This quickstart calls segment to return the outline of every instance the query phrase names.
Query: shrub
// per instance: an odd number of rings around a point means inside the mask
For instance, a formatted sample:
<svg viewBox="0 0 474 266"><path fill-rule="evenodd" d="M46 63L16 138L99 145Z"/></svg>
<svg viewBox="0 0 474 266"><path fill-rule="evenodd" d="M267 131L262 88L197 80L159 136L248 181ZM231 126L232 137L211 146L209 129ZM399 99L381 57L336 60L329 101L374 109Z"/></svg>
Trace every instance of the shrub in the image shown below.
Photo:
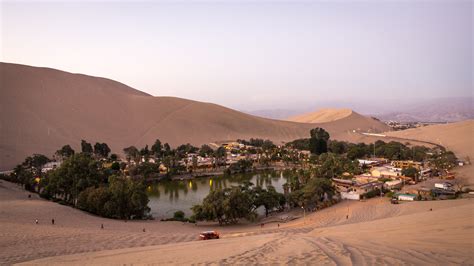
<svg viewBox="0 0 474 266"><path fill-rule="evenodd" d="M183 211L176 211L174 214L173 218L176 220L180 221L185 219L185 215Z"/></svg>
<svg viewBox="0 0 474 266"><path fill-rule="evenodd" d="M364 194L363 197L369 199L367 198L372 198L380 195L381 193L382 192L378 189L376 189L371 191L370 191Z"/></svg>

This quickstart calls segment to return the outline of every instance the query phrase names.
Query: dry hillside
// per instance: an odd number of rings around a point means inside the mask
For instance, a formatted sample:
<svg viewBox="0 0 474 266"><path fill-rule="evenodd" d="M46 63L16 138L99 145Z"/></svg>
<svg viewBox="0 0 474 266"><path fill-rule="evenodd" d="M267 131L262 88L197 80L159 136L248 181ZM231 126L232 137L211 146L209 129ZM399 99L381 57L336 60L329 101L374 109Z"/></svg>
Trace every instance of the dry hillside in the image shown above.
<svg viewBox="0 0 474 266"><path fill-rule="evenodd" d="M5 63L0 63L0 170L8 170L32 153L42 153L50 156L63 145L69 144L78 149L81 138L91 142L99 141L108 143L113 152L120 153L124 147L135 145L139 147L153 143L156 138L174 145L189 143L197 145L214 141L256 137L270 139L276 142L286 141L308 136L310 128L322 126L330 132L332 138L344 138L346 133L357 129L363 131L386 131L385 125L381 123L354 113L337 121L319 124L308 124L266 119L249 115L214 104L169 97L154 97L113 80L79 74L74 74L53 69Z"/></svg>

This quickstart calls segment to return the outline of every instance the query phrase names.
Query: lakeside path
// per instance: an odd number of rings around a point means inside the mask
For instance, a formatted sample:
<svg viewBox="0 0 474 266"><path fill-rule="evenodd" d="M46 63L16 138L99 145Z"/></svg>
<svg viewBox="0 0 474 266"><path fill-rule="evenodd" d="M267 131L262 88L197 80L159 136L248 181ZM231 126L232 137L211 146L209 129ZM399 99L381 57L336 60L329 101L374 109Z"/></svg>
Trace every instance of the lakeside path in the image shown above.
<svg viewBox="0 0 474 266"><path fill-rule="evenodd" d="M395 245L397 253L408 255L414 249L423 254L436 251L438 262L462 263L472 258L474 228L473 221L474 200L467 199L451 201L417 202L392 205L383 197L363 202L346 201L318 212L308 214L305 219L299 219L277 227L276 223L268 224L263 228L253 225L242 225L225 227L213 226L197 226L175 222L141 221L126 222L100 218L69 207L40 199L34 194L28 200L27 193L12 183L1 181L0 186L0 264L10 264L30 261L34 264L108 264L141 263L177 264L204 263L304 263L315 262L328 263L332 261L376 262L374 255L362 254L361 249L367 248L367 252L372 251L369 245L375 245L386 253ZM223 239L215 241L195 241L200 230L220 230ZM428 255L412 262L435 262ZM406 227L397 228L400 223L407 223ZM55 218L55 225L51 225L51 218ZM391 236L382 236L388 232L392 232ZM38 226L34 222L35 218L39 220ZM331 258L333 253L340 257ZM99 229L103 222L105 229ZM418 242L414 248L414 238Z"/></svg>

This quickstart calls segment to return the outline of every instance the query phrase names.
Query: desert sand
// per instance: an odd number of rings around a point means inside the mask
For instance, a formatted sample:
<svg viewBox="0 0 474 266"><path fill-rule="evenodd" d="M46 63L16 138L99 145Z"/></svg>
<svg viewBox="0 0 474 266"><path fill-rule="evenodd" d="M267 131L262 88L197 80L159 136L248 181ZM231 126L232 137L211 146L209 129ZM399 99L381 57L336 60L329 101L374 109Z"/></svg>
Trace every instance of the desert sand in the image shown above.
<svg viewBox="0 0 474 266"><path fill-rule="evenodd" d="M27 199L27 193L8 182L2 182L0 189L1 200L0 255L0 264L24 263L36 265L93 264L97 265L136 264L221 264L340 264L344 265L357 264L469 264L473 257L474 211L474 200L468 199L447 201L415 202L391 205L386 198L377 198L362 202L346 201L315 213L307 213L306 217L284 224L268 223L264 227L249 225L222 227L216 225L197 226L172 222L142 221L130 222L116 221L93 216L71 208L36 198ZM221 231L222 240L195 241L199 231L212 229ZM55 217L57 223L51 226L50 217ZM39 219L39 225L34 224L34 219ZM105 229L100 229L101 222L105 225Z"/></svg>
<svg viewBox="0 0 474 266"><path fill-rule="evenodd" d="M68 144L78 151L81 139L91 142L106 142L114 153L120 154L124 148L133 145L140 147L153 144L157 138L174 146L186 143L197 145L219 141L225 141L238 139L261 138L270 139L278 143L309 136L309 129L319 126L323 127L330 132L332 138L344 140L348 133L355 130L380 132L388 130L387 125L373 119L353 114L347 117L331 122L317 124L299 123L267 119L246 114L218 105L171 97L154 97L115 81L103 78L65 72L53 69L5 63L0 63L0 136L0 170L10 170L32 153L41 153L51 157L57 149Z"/></svg>
<svg viewBox="0 0 474 266"><path fill-rule="evenodd" d="M389 136L425 141L429 141L441 145L454 152L459 158L464 159L467 157L474 158L474 119L465 121L447 124L434 125L418 128L399 131L387 132L386 135Z"/></svg>
<svg viewBox="0 0 474 266"><path fill-rule="evenodd" d="M312 112L303 114L290 117L285 120L290 121L304 123L322 123L334 121L350 116L354 112L350 109L341 109L325 108Z"/></svg>

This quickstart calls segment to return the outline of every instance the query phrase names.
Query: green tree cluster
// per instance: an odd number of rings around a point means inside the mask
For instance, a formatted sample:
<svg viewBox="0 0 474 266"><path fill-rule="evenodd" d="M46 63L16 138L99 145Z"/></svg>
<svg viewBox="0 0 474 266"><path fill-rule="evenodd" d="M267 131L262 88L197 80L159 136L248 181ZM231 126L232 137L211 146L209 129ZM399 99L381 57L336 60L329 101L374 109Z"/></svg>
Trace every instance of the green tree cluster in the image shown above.
<svg viewBox="0 0 474 266"><path fill-rule="evenodd" d="M68 158L74 154L75 154L75 152L70 145L64 145L62 148L57 151L56 150L56 155L57 155L63 159L63 160L67 158Z"/></svg>
<svg viewBox="0 0 474 266"><path fill-rule="evenodd" d="M244 159L241 159L236 162L237 163L232 164L226 169L226 173L229 174L240 173L244 173L248 172L252 170L253 165L252 161Z"/></svg>
<svg viewBox="0 0 474 266"><path fill-rule="evenodd" d="M454 153L450 151L443 151L439 154L435 155L433 160L433 164L437 170L447 170L451 169L455 166L456 166L457 159Z"/></svg>
<svg viewBox="0 0 474 266"><path fill-rule="evenodd" d="M111 151L111 150L106 143L99 143L97 142L94 146L94 154L99 158L108 158L108 156Z"/></svg>
<svg viewBox="0 0 474 266"><path fill-rule="evenodd" d="M205 144L204 145L203 144L199 150L199 155L202 157L209 157L214 155L214 151L209 145Z"/></svg>
<svg viewBox="0 0 474 266"><path fill-rule="evenodd" d="M404 176L415 178L419 177L418 176L418 170L416 168L412 167L410 167L402 169L401 174Z"/></svg>
<svg viewBox="0 0 474 266"><path fill-rule="evenodd" d="M335 192L331 180L324 178L311 178L304 186L303 188L298 190L292 191L289 195L289 202L291 206L297 207L312 208L323 202L327 196L330 200Z"/></svg>
<svg viewBox="0 0 474 266"><path fill-rule="evenodd" d="M332 153L324 153L314 158L314 162L316 165L314 169L315 176L327 178L331 178L339 176L346 172L352 174L352 175L361 174L361 170L357 161L354 161L340 155Z"/></svg>
<svg viewBox="0 0 474 266"><path fill-rule="evenodd" d="M35 178L40 178L44 175L42 172L43 166L47 163L51 161L49 158L44 155L40 154L33 154L32 156L28 156L23 162L15 167L12 174L10 175L9 180L15 183L21 184L26 190L33 191L36 189L39 189L38 184Z"/></svg>
<svg viewBox="0 0 474 266"><path fill-rule="evenodd" d="M276 145L271 141L267 139L267 140L256 138L251 138L251 139L247 141L248 140L238 139L237 142L239 143L250 146L259 147L263 149L264 150L270 150L276 148Z"/></svg>
<svg viewBox="0 0 474 266"><path fill-rule="evenodd" d="M218 221L220 225L236 223L241 219L246 219L252 221L257 217L256 209L262 206L265 208L266 215L274 209L281 209L285 205L286 200L283 194L276 192L275 188L270 186L265 189L258 186L255 187L250 183L240 186L236 186L229 188L212 190L200 205L196 205L192 207L193 215L193 219L200 221L204 220L209 221Z"/></svg>
<svg viewBox="0 0 474 266"><path fill-rule="evenodd" d="M111 176L108 186L93 187L89 187L81 192L79 195L77 207L81 209L99 215L110 218L125 219L140 219L147 218L150 210L147 205L149 200L145 190L145 185L140 182L135 182L125 178Z"/></svg>
<svg viewBox="0 0 474 266"><path fill-rule="evenodd" d="M47 174L47 178L42 179L42 184L45 190L41 192L42 196L49 198L57 198L61 199L68 204L75 205L79 193L89 187L95 187L104 182L105 176L100 164L91 156L87 153L81 153L73 155L64 161L61 166Z"/></svg>

